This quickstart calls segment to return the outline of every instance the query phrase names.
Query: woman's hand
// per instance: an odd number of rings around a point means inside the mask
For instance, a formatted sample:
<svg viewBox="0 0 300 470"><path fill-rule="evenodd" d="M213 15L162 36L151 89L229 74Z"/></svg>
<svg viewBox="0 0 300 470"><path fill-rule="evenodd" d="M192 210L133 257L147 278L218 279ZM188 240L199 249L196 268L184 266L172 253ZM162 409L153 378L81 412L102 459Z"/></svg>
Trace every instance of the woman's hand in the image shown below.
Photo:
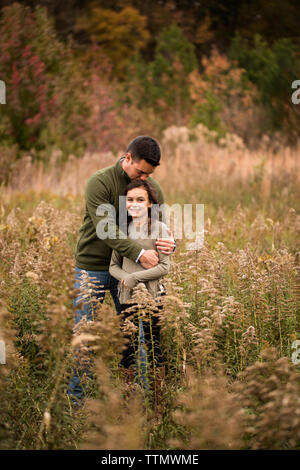
<svg viewBox="0 0 300 470"><path fill-rule="evenodd" d="M123 280L125 279L121 280L121 284L128 290L129 290L130 292L131 288L125 284L125 280Z"/></svg>
<svg viewBox="0 0 300 470"><path fill-rule="evenodd" d="M130 291L131 290L136 286L137 282L133 274L128 274L121 282L122 285L124 285L124 287Z"/></svg>

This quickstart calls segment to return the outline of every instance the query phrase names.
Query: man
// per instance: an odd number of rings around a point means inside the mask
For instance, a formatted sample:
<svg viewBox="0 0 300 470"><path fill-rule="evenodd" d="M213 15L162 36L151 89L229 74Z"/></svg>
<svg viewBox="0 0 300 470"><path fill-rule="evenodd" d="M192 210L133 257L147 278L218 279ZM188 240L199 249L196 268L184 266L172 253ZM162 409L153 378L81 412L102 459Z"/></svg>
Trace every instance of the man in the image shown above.
<svg viewBox="0 0 300 470"><path fill-rule="evenodd" d="M146 269L151 268L158 264L158 253L154 250L144 250L136 241L119 237L120 232L117 223L119 219L119 196L125 195L125 189L129 182L140 179L145 181L148 177L157 193L159 204L164 204L164 198L161 188L157 181L149 177L160 163L161 153L158 143L151 136L138 136L128 146L125 156L118 160L116 164L98 171L88 179L85 194L86 205L83 225L81 226L76 247L75 287L79 289L82 270L87 271L89 277L95 278L103 288L96 296L103 303L105 291L110 290L117 312L120 313L120 305L117 291L118 281L110 275L109 268L112 250L118 251L121 255L141 264ZM99 238L97 228L105 219L107 215L98 210L100 206L111 204L116 210L115 237ZM156 243L158 250L165 254L170 254L175 250L176 244L170 231L170 239L158 239ZM82 390L79 384L80 378L74 376L70 383L68 393L78 398L82 398ZM84 305L82 309L76 309L75 323L79 322L84 315L88 320L92 320L92 310L89 305ZM75 306L83 299L79 296L74 302Z"/></svg>

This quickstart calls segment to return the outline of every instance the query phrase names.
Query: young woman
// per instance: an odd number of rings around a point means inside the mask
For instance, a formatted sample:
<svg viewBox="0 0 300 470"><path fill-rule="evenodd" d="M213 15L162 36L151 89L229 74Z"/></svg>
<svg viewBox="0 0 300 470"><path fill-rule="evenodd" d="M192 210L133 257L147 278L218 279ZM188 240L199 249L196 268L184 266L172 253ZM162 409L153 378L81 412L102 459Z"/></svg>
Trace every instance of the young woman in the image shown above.
<svg viewBox="0 0 300 470"><path fill-rule="evenodd" d="M154 267L149 269L144 269L140 264L122 256L114 250L112 254L109 271L112 276L120 281L118 287L118 293L122 312L125 317L132 315L132 311L129 313L123 311L132 306L129 302L132 298L133 289L139 282L143 282L151 295L156 302L157 308L162 309L158 301L163 292L163 288L160 281L169 271L169 256L158 251L155 244L157 238L170 238L170 232L166 225L158 219L156 211L152 211L155 215L151 218L151 208L153 204L158 204L157 196L153 188L149 182L145 180L137 180L130 183L126 189L126 207L128 214L128 237L134 239L146 250L152 249L158 252L159 260L158 264ZM121 365L127 369L138 359L133 357L138 350L138 344L144 341L147 354L147 363L153 365L152 357L155 357L155 366L160 366L162 361L160 345L160 328L157 315L151 315L151 321L144 321L140 325L135 317L135 322L141 335L136 334L134 343L130 342L123 354Z"/></svg>

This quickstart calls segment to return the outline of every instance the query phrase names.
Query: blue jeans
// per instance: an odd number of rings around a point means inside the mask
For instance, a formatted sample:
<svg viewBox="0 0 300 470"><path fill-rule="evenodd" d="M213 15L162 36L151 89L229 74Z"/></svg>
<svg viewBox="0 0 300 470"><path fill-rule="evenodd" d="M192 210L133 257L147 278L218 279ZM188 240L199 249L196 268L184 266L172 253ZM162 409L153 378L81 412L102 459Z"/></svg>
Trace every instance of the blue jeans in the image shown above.
<svg viewBox="0 0 300 470"><path fill-rule="evenodd" d="M110 275L109 271L86 271L89 277L94 278L93 281L97 281L97 285L102 286L98 289L102 292L93 292L93 296L100 300L101 303L103 303L106 290L109 290L113 299L116 309L117 315L121 314L121 308L118 296L118 280ZM81 364L73 368L73 375L70 379L67 392L70 397L78 401L84 398L86 385L85 383L84 376L91 377L91 369L93 362L92 360L89 361L85 362L84 366ZM144 347L145 341L142 321L140 327L140 342L141 346L138 360L141 366L142 372L142 381L144 388L147 388L146 367L146 351ZM93 308L92 304L83 303L81 308L77 308L75 312L75 326L85 315L88 321L93 320ZM74 288L79 290L82 270L75 266L75 275ZM82 301L82 295L79 294L76 298L73 303L75 307Z"/></svg>
<svg viewBox="0 0 300 470"><path fill-rule="evenodd" d="M120 308L120 304L118 296L118 280L110 275L109 271L86 271L89 277L96 278L92 280L95 281L97 286L101 286L98 293L97 291L93 292L93 296L100 300L101 303L103 303L106 290L109 290L115 305L117 313L120 314L121 312ZM77 309L75 313L75 324L77 324L82 318L85 314L87 316L87 320L92 320L92 308L90 304L83 304L82 309ZM74 288L79 290L80 286L81 274L83 270L75 266L75 277ZM80 294L74 301L73 303L75 307L82 301L82 297Z"/></svg>
<svg viewBox="0 0 300 470"><path fill-rule="evenodd" d="M100 292L93 292L93 296L100 300L101 303L103 303L106 290L109 290L112 296L116 308L117 314L121 313L117 289L119 281L110 275L109 271L86 271L89 277L96 278L92 281L97 281L97 285L99 288ZM85 390L85 385L80 383L84 374L90 377L91 375L90 369L93 361L89 361L84 368L80 367L80 366L73 368L73 375L70 380L68 388L68 395L78 400L83 398ZM77 308L75 312L75 324L79 323L85 315L88 321L93 320L93 306L90 304L84 303L81 308ZM74 288L79 289L80 287L80 283L82 270L75 266L75 275ZM76 298L73 303L75 307L82 301L82 295L79 294Z"/></svg>

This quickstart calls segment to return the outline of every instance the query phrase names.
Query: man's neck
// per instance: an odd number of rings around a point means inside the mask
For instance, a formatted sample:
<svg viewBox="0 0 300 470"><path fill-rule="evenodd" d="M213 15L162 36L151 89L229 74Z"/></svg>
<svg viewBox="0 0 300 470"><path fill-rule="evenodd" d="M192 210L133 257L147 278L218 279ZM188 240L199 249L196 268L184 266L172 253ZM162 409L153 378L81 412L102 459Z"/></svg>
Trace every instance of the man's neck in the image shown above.
<svg viewBox="0 0 300 470"><path fill-rule="evenodd" d="M120 160L120 164L123 170L126 174L129 179L131 180L127 173L126 168L126 164L125 157L122 157Z"/></svg>
<svg viewBox="0 0 300 470"><path fill-rule="evenodd" d="M125 171L124 167L125 157L121 157L120 162L120 164L124 171Z"/></svg>

